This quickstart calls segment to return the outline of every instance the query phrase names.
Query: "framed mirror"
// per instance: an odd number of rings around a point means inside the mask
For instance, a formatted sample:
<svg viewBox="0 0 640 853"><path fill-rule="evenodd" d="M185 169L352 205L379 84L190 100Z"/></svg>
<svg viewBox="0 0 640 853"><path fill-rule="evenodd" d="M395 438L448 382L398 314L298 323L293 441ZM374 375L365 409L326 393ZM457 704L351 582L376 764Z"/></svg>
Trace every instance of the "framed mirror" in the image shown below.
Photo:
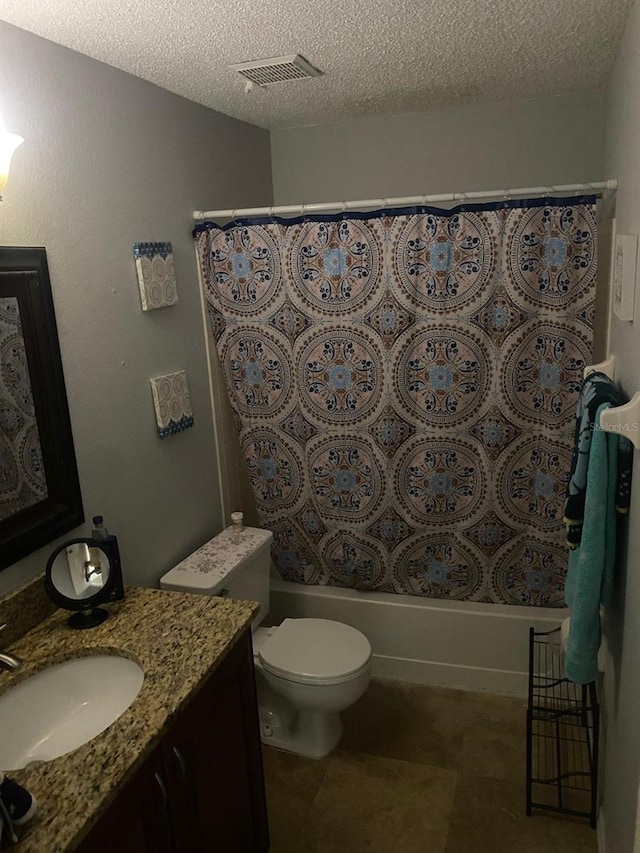
<svg viewBox="0 0 640 853"><path fill-rule="evenodd" d="M84 518L45 248L0 248L0 570L82 523Z"/></svg>

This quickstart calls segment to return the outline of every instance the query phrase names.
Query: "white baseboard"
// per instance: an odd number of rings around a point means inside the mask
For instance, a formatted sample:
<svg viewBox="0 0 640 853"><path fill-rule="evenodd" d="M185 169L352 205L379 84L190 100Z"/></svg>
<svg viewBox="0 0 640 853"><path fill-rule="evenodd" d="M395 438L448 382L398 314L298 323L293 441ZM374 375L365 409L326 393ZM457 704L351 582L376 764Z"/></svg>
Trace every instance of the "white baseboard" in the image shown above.
<svg viewBox="0 0 640 853"><path fill-rule="evenodd" d="M598 853L606 853L606 838L605 821L603 809L601 808L598 815L597 830L597 837Z"/></svg>

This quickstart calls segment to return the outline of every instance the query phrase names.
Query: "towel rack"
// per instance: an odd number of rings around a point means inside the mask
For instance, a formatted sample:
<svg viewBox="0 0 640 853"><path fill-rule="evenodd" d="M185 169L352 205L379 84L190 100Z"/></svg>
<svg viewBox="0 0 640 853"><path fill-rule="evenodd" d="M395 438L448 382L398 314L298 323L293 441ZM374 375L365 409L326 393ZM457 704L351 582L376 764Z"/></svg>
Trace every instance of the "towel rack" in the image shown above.
<svg viewBox="0 0 640 853"><path fill-rule="evenodd" d="M614 432L624 436L629 439L636 449L640 449L640 392L637 392L627 404L608 409L602 412L600 418L600 426L603 431L608 432Z"/></svg>
<svg viewBox="0 0 640 853"><path fill-rule="evenodd" d="M640 391L633 396L629 403L603 411L600 420L600 428L606 432L615 432L628 438L636 449L640 449ZM584 379L590 374L597 371L606 374L613 382L615 379L616 355L611 355L602 362L586 366L584 370Z"/></svg>
<svg viewBox="0 0 640 853"><path fill-rule="evenodd" d="M613 381L615 378L615 373L616 355L611 355L602 362L586 366L584 369L583 377L586 378L591 372L600 372L605 374Z"/></svg>

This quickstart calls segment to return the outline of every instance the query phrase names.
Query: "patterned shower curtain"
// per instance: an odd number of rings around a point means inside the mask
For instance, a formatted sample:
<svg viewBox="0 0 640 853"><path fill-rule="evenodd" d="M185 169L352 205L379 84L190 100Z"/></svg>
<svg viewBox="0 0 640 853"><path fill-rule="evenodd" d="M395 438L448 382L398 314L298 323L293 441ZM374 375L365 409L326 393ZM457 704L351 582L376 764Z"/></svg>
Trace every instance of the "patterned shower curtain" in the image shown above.
<svg viewBox="0 0 640 853"><path fill-rule="evenodd" d="M563 501L570 464L575 408L584 368L591 360L596 264L595 197L578 197L468 205L451 210L424 207L292 219L266 218L196 226L195 235L209 315L262 525L274 532L273 558L282 577L291 581L442 598L561 607L567 561L562 529Z"/></svg>

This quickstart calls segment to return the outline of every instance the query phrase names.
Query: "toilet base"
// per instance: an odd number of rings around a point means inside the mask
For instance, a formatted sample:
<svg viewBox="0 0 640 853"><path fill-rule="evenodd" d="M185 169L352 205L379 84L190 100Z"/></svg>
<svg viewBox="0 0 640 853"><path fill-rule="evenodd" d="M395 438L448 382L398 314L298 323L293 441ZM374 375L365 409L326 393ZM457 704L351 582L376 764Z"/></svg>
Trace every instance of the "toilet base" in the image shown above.
<svg viewBox="0 0 640 853"><path fill-rule="evenodd" d="M333 751L341 739L344 729L339 713L326 714L302 710L295 711L287 722L272 711L260 707L260 723L262 743L278 749L302 756L317 759L323 758Z"/></svg>

